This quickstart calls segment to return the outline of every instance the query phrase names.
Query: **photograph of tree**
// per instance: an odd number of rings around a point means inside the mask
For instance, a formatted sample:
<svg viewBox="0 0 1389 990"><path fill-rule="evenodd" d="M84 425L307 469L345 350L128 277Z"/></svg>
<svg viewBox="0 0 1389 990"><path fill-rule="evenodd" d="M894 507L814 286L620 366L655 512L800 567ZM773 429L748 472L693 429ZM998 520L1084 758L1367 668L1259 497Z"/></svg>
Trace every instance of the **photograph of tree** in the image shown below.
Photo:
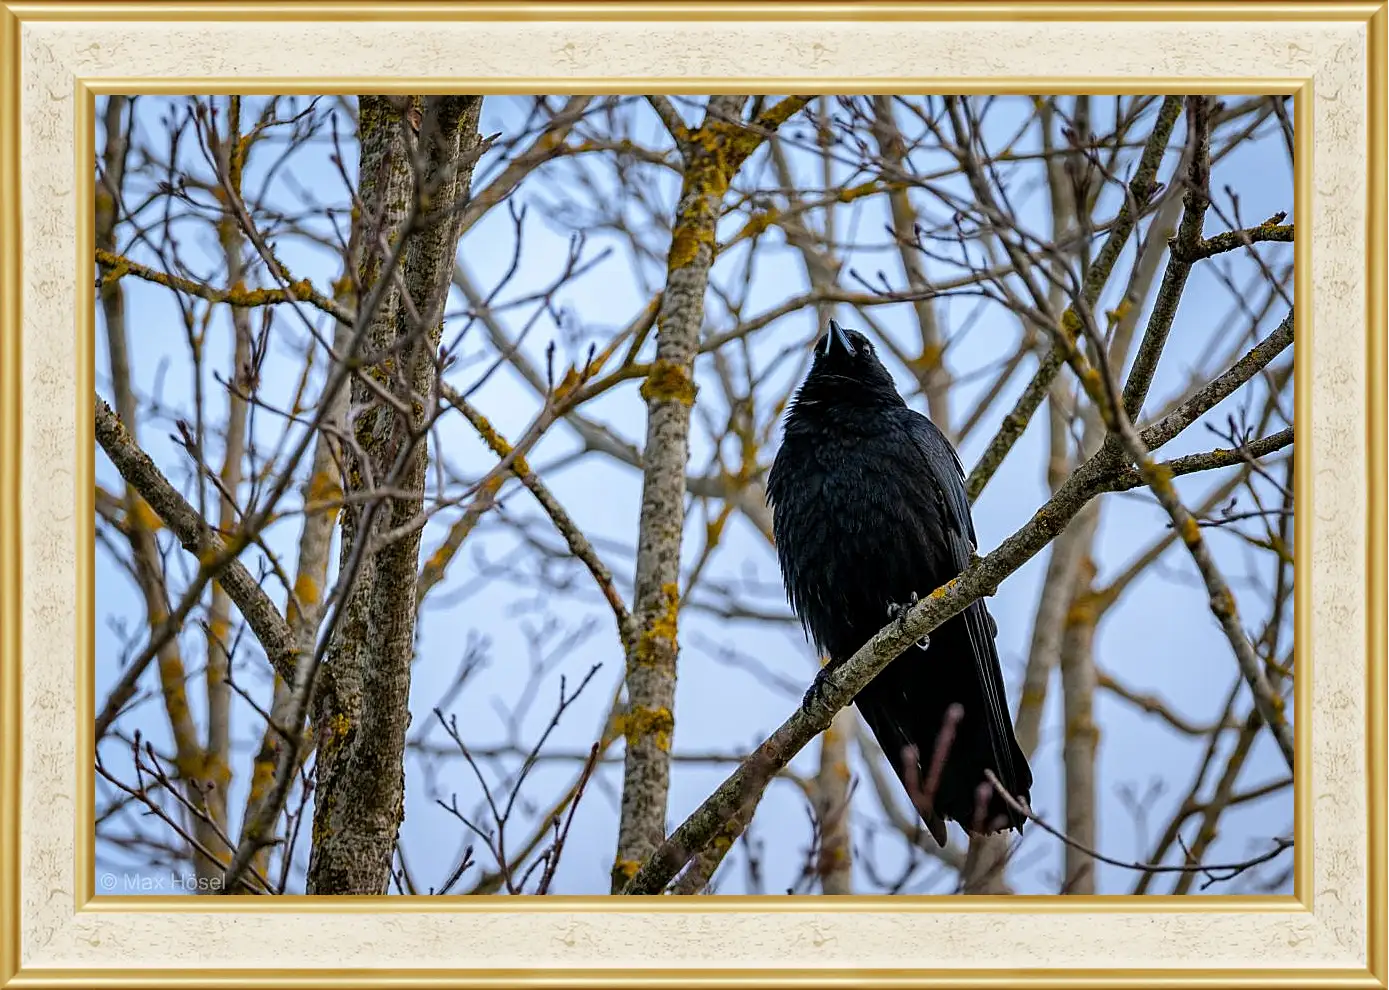
<svg viewBox="0 0 1389 990"><path fill-rule="evenodd" d="M1106 95L99 96L95 142L95 840L97 894L1285 894L1293 892L1294 482L1294 103L1289 96Z"/></svg>

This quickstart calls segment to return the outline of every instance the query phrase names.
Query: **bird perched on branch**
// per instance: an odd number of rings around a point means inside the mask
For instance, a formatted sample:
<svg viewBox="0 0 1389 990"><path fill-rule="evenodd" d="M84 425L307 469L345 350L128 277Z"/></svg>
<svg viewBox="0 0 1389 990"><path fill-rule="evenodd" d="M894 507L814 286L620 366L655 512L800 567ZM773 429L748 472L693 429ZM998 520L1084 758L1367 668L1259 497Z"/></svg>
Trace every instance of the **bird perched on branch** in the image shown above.
<svg viewBox="0 0 1389 990"><path fill-rule="evenodd" d="M817 649L829 658L805 698L808 706L828 674L916 600L957 576L972 561L977 545L961 463L949 441L931 420L907 407L868 338L831 320L827 333L816 342L812 367L792 402L767 487L777 553L790 603ZM957 821L972 835L1022 828L1024 818L994 791L984 773L992 770L1003 788L1027 806L1033 775L1013 733L995 641L996 627L983 600L977 600L897 657L855 697L856 704L938 844L946 845L945 819Z"/></svg>

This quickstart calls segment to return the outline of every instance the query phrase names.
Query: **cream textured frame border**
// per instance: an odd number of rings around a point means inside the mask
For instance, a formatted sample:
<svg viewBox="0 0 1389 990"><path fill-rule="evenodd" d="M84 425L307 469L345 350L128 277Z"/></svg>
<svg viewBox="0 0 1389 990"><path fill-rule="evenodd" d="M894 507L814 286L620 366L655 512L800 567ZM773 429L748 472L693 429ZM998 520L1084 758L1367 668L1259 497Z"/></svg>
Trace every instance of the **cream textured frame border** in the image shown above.
<svg viewBox="0 0 1389 990"><path fill-rule="evenodd" d="M406 986L1070 986L1385 987L1385 914L1385 21L1385 4L809 4L328 4L0 3L0 702L0 985L17 987ZM1297 100L1297 307L1298 644L1304 659L1298 686L1297 895L1283 898L799 898L291 899L93 898L90 663L92 655L92 105L95 92L340 92L390 91L485 92L741 91L748 92L1295 92Z"/></svg>

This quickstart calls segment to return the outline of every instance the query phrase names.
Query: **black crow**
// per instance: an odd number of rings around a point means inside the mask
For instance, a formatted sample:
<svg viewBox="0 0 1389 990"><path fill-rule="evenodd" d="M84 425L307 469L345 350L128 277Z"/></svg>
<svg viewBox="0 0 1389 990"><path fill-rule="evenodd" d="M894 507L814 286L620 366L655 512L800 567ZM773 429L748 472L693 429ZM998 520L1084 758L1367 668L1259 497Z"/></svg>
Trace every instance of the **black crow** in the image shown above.
<svg viewBox="0 0 1389 990"><path fill-rule="evenodd" d="M828 659L805 698L808 705L830 670L850 657L896 614L957 575L970 563L977 545L961 462L951 444L931 420L907 407L867 337L830 321L828 332L817 341L812 367L792 402L767 485L777 552L789 601L813 643ZM910 794L937 844L946 845L945 819L957 821L974 835L1022 827L1024 819L992 791L983 773L991 769L1007 792L1029 804L1032 773L1013 733L995 641L996 627L983 600L976 601L895 659L856 698L854 702ZM903 762L909 746L916 755L914 767Z"/></svg>

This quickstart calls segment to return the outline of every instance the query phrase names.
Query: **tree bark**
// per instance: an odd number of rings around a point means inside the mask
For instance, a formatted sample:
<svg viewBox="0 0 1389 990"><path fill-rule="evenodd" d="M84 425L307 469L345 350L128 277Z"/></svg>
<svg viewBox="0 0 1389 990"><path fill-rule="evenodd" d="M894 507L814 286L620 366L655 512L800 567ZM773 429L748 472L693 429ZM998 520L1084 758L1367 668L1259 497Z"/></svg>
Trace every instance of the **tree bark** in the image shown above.
<svg viewBox="0 0 1389 990"><path fill-rule="evenodd" d="M360 227L357 298L377 290L380 277L393 278L364 333L368 351L379 359L363 372L400 404L387 403L362 378L352 381L349 422L357 448L346 456L348 499L389 483L396 495L356 504L342 514L342 565L345 577L359 541L367 542L326 662L312 717L317 751L314 829L307 890L311 894L384 894L404 807L404 758L416 615L415 594L421 532L418 528L379 547L372 544L384 533L406 524L421 512L428 460L427 431L437 399L437 353L442 331L442 311L455 260L462 214L476 157L481 97L410 98L405 105L388 97L360 97ZM398 279L380 273L386 253L405 238Z"/></svg>
<svg viewBox="0 0 1389 990"><path fill-rule="evenodd" d="M1066 832L1079 845L1096 849L1096 768L1098 729L1093 716L1097 674L1093 649L1099 612L1094 596L1095 565L1088 552L1079 563L1060 647L1059 663L1063 696ZM1066 844L1061 892L1067 894L1092 894L1096 892L1094 859L1075 845Z"/></svg>
<svg viewBox="0 0 1389 990"><path fill-rule="evenodd" d="M690 419L696 391L693 375L720 207L733 176L770 131L807 103L806 97L787 97L767 111L751 126L740 122L746 96L713 97L701 128L690 134L674 120L667 123L686 161L667 262L667 278L658 319L656 356L640 393L648 406L633 610L638 632L626 655L627 706L623 726L626 745L619 836L611 877L613 893L619 892L665 837L677 655L677 631L680 602L679 567L685 512L684 496Z"/></svg>
<svg viewBox="0 0 1389 990"><path fill-rule="evenodd" d="M816 866L822 893L830 895L852 894L852 850L850 828L850 772L848 760L848 741L855 729L856 710L850 707L838 711L829 728L822 734L819 772L816 779L816 818L819 831L819 848Z"/></svg>

